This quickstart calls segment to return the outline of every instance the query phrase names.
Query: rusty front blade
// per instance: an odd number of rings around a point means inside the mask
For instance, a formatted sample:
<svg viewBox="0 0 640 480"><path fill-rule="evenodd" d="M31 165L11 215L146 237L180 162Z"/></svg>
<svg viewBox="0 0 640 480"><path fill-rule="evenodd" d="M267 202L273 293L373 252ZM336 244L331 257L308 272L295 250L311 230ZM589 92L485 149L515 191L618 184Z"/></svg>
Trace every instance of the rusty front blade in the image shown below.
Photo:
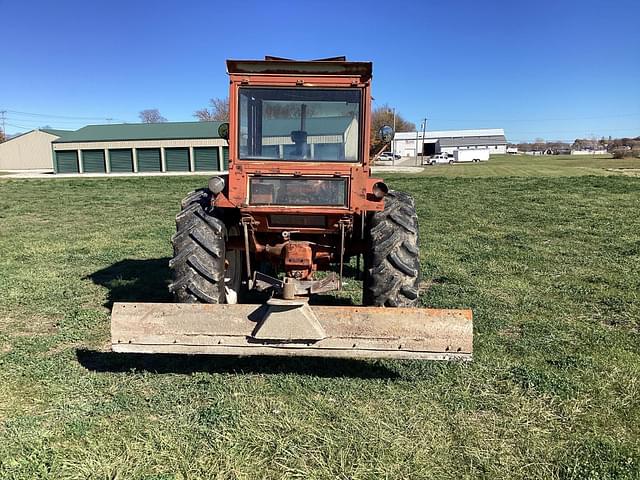
<svg viewBox="0 0 640 480"><path fill-rule="evenodd" d="M293 339L261 341L251 336L262 317L264 305L229 305L134 303L116 303L113 308L111 325L112 349L116 352L207 354L232 355L262 355L313 356L355 358L388 358L405 359L472 360L473 323L471 310L321 306L311 307L326 335L322 340L314 341Z"/></svg>

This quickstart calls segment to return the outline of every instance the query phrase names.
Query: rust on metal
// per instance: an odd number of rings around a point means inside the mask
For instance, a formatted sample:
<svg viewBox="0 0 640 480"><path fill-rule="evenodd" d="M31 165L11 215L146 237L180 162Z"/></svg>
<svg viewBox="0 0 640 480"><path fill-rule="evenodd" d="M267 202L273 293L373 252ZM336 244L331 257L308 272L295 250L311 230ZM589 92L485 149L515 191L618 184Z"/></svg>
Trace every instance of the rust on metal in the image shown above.
<svg viewBox="0 0 640 480"><path fill-rule="evenodd" d="M272 277L256 270L253 274L253 279L252 284L255 289L262 292L271 290L275 295L284 296L285 281L289 282L294 288L294 296L306 296L310 294L324 293L336 290L340 287L340 282L338 277L335 272L331 272L323 278L316 280L299 280L288 276L284 281L280 279Z"/></svg>
<svg viewBox="0 0 640 480"><path fill-rule="evenodd" d="M310 279L315 268L314 256L310 242L302 241L288 241L283 248L284 253L283 260L285 271L287 275L297 279L305 280Z"/></svg>
<svg viewBox="0 0 640 480"><path fill-rule="evenodd" d="M111 329L113 352L214 354L225 355L253 355L318 356L352 358L386 358L409 359L471 360L473 332L472 314L470 310L325 306L310 306L325 337L320 340L286 338L261 341L253 337L257 324L264 319L264 306L243 304L229 305L139 303L117 303L113 306ZM298 335L315 338L312 333L304 335L297 329Z"/></svg>
<svg viewBox="0 0 640 480"><path fill-rule="evenodd" d="M273 60L227 60L227 70L229 74L246 75L299 75L322 76L337 76L358 77L364 79L370 79L372 75L372 62L350 62L338 60L302 61L296 61L275 59Z"/></svg>

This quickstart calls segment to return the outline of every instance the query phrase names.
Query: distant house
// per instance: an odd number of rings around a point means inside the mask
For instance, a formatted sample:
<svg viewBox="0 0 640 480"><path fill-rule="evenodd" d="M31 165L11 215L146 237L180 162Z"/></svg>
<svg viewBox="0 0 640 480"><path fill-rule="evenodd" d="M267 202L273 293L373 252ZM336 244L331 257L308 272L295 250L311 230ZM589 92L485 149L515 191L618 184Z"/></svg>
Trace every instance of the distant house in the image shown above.
<svg viewBox="0 0 640 480"><path fill-rule="evenodd" d="M53 169L51 157L52 155L52 142L56 140L70 131L44 128L30 131L23 134L17 135L0 144L0 170L34 170L38 169L49 170Z"/></svg>

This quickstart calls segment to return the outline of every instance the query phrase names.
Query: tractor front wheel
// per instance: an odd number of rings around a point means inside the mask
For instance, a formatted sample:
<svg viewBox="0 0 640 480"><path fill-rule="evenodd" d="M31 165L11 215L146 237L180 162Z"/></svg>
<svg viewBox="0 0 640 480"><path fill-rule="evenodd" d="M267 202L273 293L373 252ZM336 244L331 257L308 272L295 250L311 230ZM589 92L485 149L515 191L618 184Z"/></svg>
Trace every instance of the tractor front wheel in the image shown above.
<svg viewBox="0 0 640 480"><path fill-rule="evenodd" d="M367 249L365 253L363 293L363 304L367 306L408 307L416 306L418 299L418 286L420 278L420 270L418 232L418 219L413 198L404 192L389 191L386 197L384 210L372 213L368 219L366 231Z"/></svg>
<svg viewBox="0 0 640 480"><path fill-rule="evenodd" d="M171 239L173 245L174 255L169 263L173 276L173 282L168 286L178 303L210 303L214 304L226 302L225 285L225 244L227 232L224 222L216 217L211 205L211 194L206 188L189 193L182 201L180 213L176 217L176 232Z"/></svg>

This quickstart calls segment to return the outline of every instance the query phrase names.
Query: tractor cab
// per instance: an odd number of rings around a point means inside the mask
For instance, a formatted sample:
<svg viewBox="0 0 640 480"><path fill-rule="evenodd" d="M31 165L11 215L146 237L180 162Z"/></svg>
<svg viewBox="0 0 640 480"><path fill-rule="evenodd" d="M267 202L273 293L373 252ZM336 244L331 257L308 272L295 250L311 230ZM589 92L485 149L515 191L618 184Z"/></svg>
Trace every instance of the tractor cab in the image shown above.
<svg viewBox="0 0 640 480"><path fill-rule="evenodd" d="M326 60L299 62L268 57L262 61L226 61L230 80L230 124L221 127L224 137L226 131L230 149L228 186L215 205L240 208L245 214L278 212L276 224L282 224L282 214L294 214L291 226L306 228L295 215L327 213L350 215L383 209L382 196L375 196L373 187L379 180L369 178L369 136L372 68L370 62L346 62L343 57ZM335 222L311 217L308 226L315 230L336 231ZM267 217L263 229L282 229Z"/></svg>

